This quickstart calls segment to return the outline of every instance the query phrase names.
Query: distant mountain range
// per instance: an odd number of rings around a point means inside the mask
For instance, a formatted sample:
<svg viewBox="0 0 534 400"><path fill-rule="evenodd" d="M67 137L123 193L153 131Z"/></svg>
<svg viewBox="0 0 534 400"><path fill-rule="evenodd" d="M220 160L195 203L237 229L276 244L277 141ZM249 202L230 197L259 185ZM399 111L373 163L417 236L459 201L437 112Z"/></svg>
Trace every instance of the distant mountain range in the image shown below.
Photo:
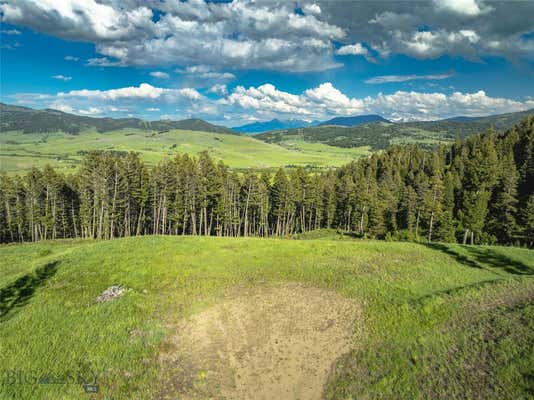
<svg viewBox="0 0 534 400"><path fill-rule="evenodd" d="M297 128L304 127L313 126L317 124L317 122L309 122L302 120L295 119L287 120L272 119L272 120L263 122L259 121L247 124L241 126L233 127L232 130L243 133L250 133L248 134L265 132L275 130Z"/></svg>
<svg viewBox="0 0 534 400"><path fill-rule="evenodd" d="M410 128L416 128L440 133L448 132L453 133L458 137L465 137L477 133L483 132L489 129L493 129L497 131L503 131L509 128L513 125L519 122L529 115L534 114L534 109L524 111L486 116L476 117L461 116L435 121L425 121L409 122L398 124Z"/></svg>
<svg viewBox="0 0 534 400"><path fill-rule="evenodd" d="M270 121L254 123L232 128L234 131L251 134L256 134L257 138L271 142L279 142L293 135L302 135L306 141L319 142L341 147L352 147L372 143L375 148L383 148L393 143L403 142L402 138L418 137L415 141L420 142L426 134L433 143L441 137L445 142L457 137L461 138L490 129L503 130L517 123L527 115L532 114L533 110L528 111L478 117L459 116L440 120L407 122L392 122L379 115L365 115L345 117L336 117L326 121L308 122L295 119L286 121L275 119Z"/></svg>
<svg viewBox="0 0 534 400"><path fill-rule="evenodd" d="M314 126L355 126L368 123L381 122L391 122L378 115L367 115L347 117L338 117L325 121L307 121L295 119L289 120L283 120L275 119L263 122L256 122L232 128L214 125L200 119L145 121L138 118L118 118L82 116L68 113L53 109L45 109L39 110L31 108L0 103L1 120L0 125L0 131L13 131L17 130L27 133L60 131L72 134L77 134L85 130L95 129L99 132L111 131L128 128L162 131L176 129L230 134L243 133L252 134L284 129L303 128Z"/></svg>
<svg viewBox="0 0 534 400"><path fill-rule="evenodd" d="M375 150L388 148L392 145L416 143L423 147L432 147L441 143L449 143L458 138L464 138L473 134L484 132L491 129L501 132L519 122L529 115L534 114L534 109L526 111L481 117L458 117L435 121L427 121L396 123L364 123L352 126L346 126L339 124L322 124L318 126L294 129L276 130L255 135L256 138L270 143L294 142L296 140L302 140L312 143L322 143L332 146L348 148L367 146Z"/></svg>
<svg viewBox="0 0 534 400"><path fill-rule="evenodd" d="M162 131L174 129L232 134L237 134L228 128L211 124L200 119L188 119L176 121L169 120L151 121L146 121L136 118L99 118L75 115L52 109L37 110L26 107L17 106L0 103L0 131L13 131L18 130L24 133L52 132L59 131L72 134L77 134L85 130L93 129L99 132L112 131L127 128Z"/></svg>
<svg viewBox="0 0 534 400"><path fill-rule="evenodd" d="M534 110L481 117L460 116L436 121L426 121L394 123L378 115L366 115L347 117L338 117L322 122L308 122L296 119L285 121L275 119L265 122L256 122L231 129L226 127L215 125L200 119L146 121L136 118L99 118L75 115L52 109L36 110L30 108L0 103L0 131L20 131L24 133L53 132L59 131L75 135L91 129L100 132L114 131L126 128L163 132L174 129L228 134L255 133L254 137L263 141L277 143L300 138L308 142L322 143L338 147L353 147L368 146L373 149L384 149L394 144L411 143L418 143L423 146L433 146L438 143L444 143L492 129L503 131L533 113Z"/></svg>
<svg viewBox="0 0 534 400"><path fill-rule="evenodd" d="M380 122L388 123L392 122L388 120L379 115L359 115L361 116L337 117L333 118L329 120L319 123L318 126L326 126L330 125L339 126L356 126L364 124Z"/></svg>
<svg viewBox="0 0 534 400"><path fill-rule="evenodd" d="M261 133L276 130L299 128L303 128L315 126L325 126L329 125L340 126L355 126L368 123L381 122L389 123L390 121L378 115L363 115L359 116L341 117L336 117L326 121L314 121L310 122L297 119L285 120L273 119L269 121L261 122L260 121L231 128L237 132L253 134L254 133Z"/></svg>

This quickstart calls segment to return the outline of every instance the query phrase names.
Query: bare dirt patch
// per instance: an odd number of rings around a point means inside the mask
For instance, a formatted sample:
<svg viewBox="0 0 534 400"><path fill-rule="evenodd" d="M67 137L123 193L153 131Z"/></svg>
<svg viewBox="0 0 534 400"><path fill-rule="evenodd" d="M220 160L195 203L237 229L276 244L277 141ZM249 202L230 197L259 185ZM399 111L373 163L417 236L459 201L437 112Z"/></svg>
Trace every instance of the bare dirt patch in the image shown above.
<svg viewBox="0 0 534 400"><path fill-rule="evenodd" d="M325 385L336 360L354 347L354 335L360 313L358 304L331 291L294 285L288 285L280 288L255 288L228 299L180 323L162 359L165 375L162 380L162 399L178 394L185 399L209 398L222 399L320 399Z"/></svg>

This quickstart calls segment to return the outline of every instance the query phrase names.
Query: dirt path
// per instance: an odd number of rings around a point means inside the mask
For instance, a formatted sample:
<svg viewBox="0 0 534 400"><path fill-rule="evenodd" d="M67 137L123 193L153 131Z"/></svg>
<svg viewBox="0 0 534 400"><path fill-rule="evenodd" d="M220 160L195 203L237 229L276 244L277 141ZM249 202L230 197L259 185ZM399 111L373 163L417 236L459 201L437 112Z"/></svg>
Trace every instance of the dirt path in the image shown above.
<svg viewBox="0 0 534 400"><path fill-rule="evenodd" d="M168 371L165 393L177 392L182 395L178 398L195 399L209 398L224 399L298 399L303 400L320 399L323 389L335 360L351 349L354 327L360 311L354 301L340 296L330 291L293 285L280 288L261 288L239 294L192 317L177 327L176 335L171 339L173 350L162 357Z"/></svg>

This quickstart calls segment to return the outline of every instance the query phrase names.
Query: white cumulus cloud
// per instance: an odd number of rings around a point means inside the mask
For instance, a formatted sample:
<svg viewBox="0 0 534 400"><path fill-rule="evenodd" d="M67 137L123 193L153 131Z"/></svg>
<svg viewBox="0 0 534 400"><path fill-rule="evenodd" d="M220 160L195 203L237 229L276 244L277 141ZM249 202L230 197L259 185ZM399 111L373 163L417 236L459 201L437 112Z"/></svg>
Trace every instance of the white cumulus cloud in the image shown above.
<svg viewBox="0 0 534 400"><path fill-rule="evenodd" d="M304 4L303 11L307 14L321 14L321 9L319 5L315 4L306 4L305 6Z"/></svg>
<svg viewBox="0 0 534 400"><path fill-rule="evenodd" d="M209 90L210 93L213 93L225 96L228 94L228 90L226 85L224 84L214 84Z"/></svg>
<svg viewBox="0 0 534 400"><path fill-rule="evenodd" d="M21 35L21 32L19 30L15 29L4 29L0 31L2 34L9 35Z"/></svg>
<svg viewBox="0 0 534 400"><path fill-rule="evenodd" d="M95 107L90 107L87 109L78 109L77 112L78 114L90 116L94 116L102 114L103 111L99 108Z"/></svg>
<svg viewBox="0 0 534 400"><path fill-rule="evenodd" d="M343 46L340 55L356 54L366 56L360 43L365 43L366 49L385 58L395 53L420 58L434 58L444 55L459 56L474 60L490 55L506 57L511 60L534 58L532 39L526 35L533 31L534 1L494 2L479 0L436 0L424 2L378 2L318 1L286 2L236 0L231 2L207 2L203 0L176 1L104 0L9 0L0 3L1 22L29 27L37 31L65 39L93 43L98 55L88 60L87 65L103 67L118 67L132 65L182 67L207 64L215 70L263 69L287 71L321 71L340 66L335 57L337 43L356 43ZM5 43L3 48L14 48L14 44Z"/></svg>
<svg viewBox="0 0 534 400"><path fill-rule="evenodd" d="M293 94L278 90L273 84L265 84L258 87L245 88L239 85L227 98L219 100L220 105L229 105L243 109L248 115L252 109L260 115L269 116L278 116L283 118L304 117L315 119L321 119L332 116L345 115L378 114L392 120L426 120L446 118L460 115L473 116L480 116L525 110L534 107L534 101L530 100L522 101L488 96L483 90L472 93L455 92L449 95L442 93L426 93L411 91L397 91L393 93L359 98L349 97L334 86L328 81L314 88L310 88L299 94Z"/></svg>
<svg viewBox="0 0 534 400"><path fill-rule="evenodd" d="M167 79L170 77L168 73L160 71L152 71L154 72L150 72L150 75L155 78L162 79Z"/></svg>
<svg viewBox="0 0 534 400"><path fill-rule="evenodd" d="M332 40L342 39L347 34L343 29L324 20L317 5L308 5L306 15L297 14L290 3L236 1L227 3L209 3L201 0L157 2L149 2L109 0L105 2L93 0L21 0L0 5L3 20L10 23L25 25L46 33L72 40L93 42L101 56L88 60L88 65L103 66L146 65L184 65L207 64L220 68L230 67L238 69L261 68L276 70L322 70L338 66L332 59L333 51ZM159 18L154 20L154 11L146 5L157 8Z"/></svg>
<svg viewBox="0 0 534 400"><path fill-rule="evenodd" d="M345 45L339 48L336 52L337 55L360 55L364 57L369 61L371 62L375 62L374 58L370 55L369 50L360 43L354 43L356 44L349 45Z"/></svg>
<svg viewBox="0 0 534 400"><path fill-rule="evenodd" d="M72 77L59 74L60 75L53 75L52 78L58 80L65 81L69 81L73 78Z"/></svg>
<svg viewBox="0 0 534 400"><path fill-rule="evenodd" d="M491 11L493 7L485 6L481 1L477 2L476 0L433 0L438 10L445 10L453 13L458 15L473 16L477 16L484 13Z"/></svg>
<svg viewBox="0 0 534 400"><path fill-rule="evenodd" d="M155 87L147 83L143 83L138 86L134 86L107 90L92 90L84 89L58 93L58 97L75 97L90 98L104 100L130 99L134 98L154 100L157 99L166 99L170 101L175 100L178 98L193 100L199 100L203 97L197 90L190 88L175 89Z"/></svg>
<svg viewBox="0 0 534 400"><path fill-rule="evenodd" d="M407 91L401 90L369 96L352 96L335 87L331 82L324 82L318 85L296 93L287 92L270 83L257 86L246 87L239 85L230 91L224 84L217 85L205 90L221 96L215 99L205 96L193 88L172 88L156 87L146 83L140 85L106 90L95 90L83 89L57 93L56 95L32 93L21 93L9 96L16 102L40 108L49 107L68 112L72 112L83 115L105 115L108 111L134 113L141 115L162 110L162 114L176 109L176 115L204 118L211 121L221 121L231 125L246 118L251 119L266 120L274 118L285 119L323 120L336 116L345 116L371 114L377 114L394 121L433 120L458 116L481 116L526 110L534 108L534 99L527 98L522 100L491 96L482 90L471 92L456 91L452 93ZM386 79L401 79L388 77Z"/></svg>
<svg viewBox="0 0 534 400"><path fill-rule="evenodd" d="M415 74L405 75L389 75L377 76L366 80L363 82L371 84L396 83L417 80L440 80L447 79L454 76L454 73L450 72L452 73L437 74L419 75Z"/></svg>
<svg viewBox="0 0 534 400"><path fill-rule="evenodd" d="M61 111L67 113L75 113L76 111L72 106L63 102L59 102L57 101L55 102L50 104L49 107L49 108Z"/></svg>
<svg viewBox="0 0 534 400"><path fill-rule="evenodd" d="M236 77L233 73L216 70L211 67L207 65L194 65L184 68L186 69L176 69L175 72L184 76L190 81L199 84L204 80L204 83L209 82L227 82L236 79Z"/></svg>
<svg viewBox="0 0 534 400"><path fill-rule="evenodd" d="M355 43L357 44L350 45L346 45L339 48L336 53L339 55L363 55L365 56L369 54L368 49L363 46L359 43Z"/></svg>

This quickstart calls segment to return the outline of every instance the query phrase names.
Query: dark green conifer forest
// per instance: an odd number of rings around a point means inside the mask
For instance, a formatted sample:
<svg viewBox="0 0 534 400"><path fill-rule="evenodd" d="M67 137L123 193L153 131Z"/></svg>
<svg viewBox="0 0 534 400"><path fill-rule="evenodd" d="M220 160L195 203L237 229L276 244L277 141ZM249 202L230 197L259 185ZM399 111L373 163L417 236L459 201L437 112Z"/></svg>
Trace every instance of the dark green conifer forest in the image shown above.
<svg viewBox="0 0 534 400"><path fill-rule="evenodd" d="M5 243L63 238L85 238L108 239L127 236L152 234L238 236L286 236L321 228L337 229L360 237L401 240L459 242L471 244L510 244L534 247L534 117L530 116L503 134L488 132L431 150L422 149L416 145L396 146L339 168L320 173L310 173L300 169L280 169L274 174L251 170L245 173L234 172L222 163L216 163L204 152L195 158L184 155L165 161L149 170L134 152L126 155L103 152L88 152L78 172L72 175L64 175L49 167L34 169L24 176L1 175L0 180L0 240Z"/></svg>

